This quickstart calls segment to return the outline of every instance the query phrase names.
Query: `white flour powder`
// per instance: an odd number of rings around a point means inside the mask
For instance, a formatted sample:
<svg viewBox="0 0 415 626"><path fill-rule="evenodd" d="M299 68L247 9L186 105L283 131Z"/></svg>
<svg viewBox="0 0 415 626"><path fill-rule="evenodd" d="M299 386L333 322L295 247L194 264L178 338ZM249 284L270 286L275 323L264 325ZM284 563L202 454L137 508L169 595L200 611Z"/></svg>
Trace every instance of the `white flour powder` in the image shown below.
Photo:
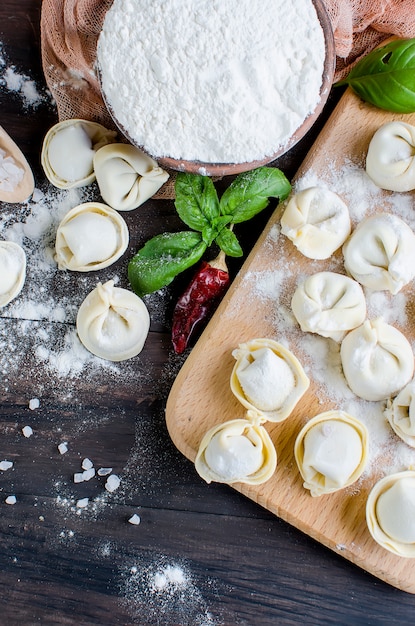
<svg viewBox="0 0 415 626"><path fill-rule="evenodd" d="M325 53L324 36L311 0L298 0L294 3L278 0L187 0L166 2L162 0L115 0L106 17L98 45L98 60L105 97L116 118L130 137L154 155L209 162L242 162L260 159L277 151L315 108L319 100Z"/></svg>

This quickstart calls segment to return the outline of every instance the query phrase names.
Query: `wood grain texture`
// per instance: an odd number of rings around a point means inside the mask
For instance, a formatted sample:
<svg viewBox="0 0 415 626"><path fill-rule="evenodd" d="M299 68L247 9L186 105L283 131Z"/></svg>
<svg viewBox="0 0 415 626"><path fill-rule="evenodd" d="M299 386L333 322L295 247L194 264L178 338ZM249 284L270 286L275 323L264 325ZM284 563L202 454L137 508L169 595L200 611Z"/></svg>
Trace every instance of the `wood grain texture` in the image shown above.
<svg viewBox="0 0 415 626"><path fill-rule="evenodd" d="M244 416L244 410L230 391L229 382L233 364L232 351L240 344L260 336L279 340L279 331L275 324L272 308L276 304L260 297L252 285L255 276L280 269L287 277L281 298L288 303L298 281L305 274L333 268L333 259L315 264L298 253L290 241L281 235L274 249L270 243L272 230L279 222L281 209L277 208L217 312L177 377L167 403L167 423L170 436L179 450L193 462L203 434L215 424ZM304 488L293 455L294 440L307 419L326 410L340 408L313 380L311 368L311 386L289 418L281 424L267 426L277 450L278 464L275 474L267 483L259 486L235 485L236 489L323 544L374 575L407 592L415 593L415 561L392 555L374 542L366 526L365 508L368 492L381 473L379 465L367 469L358 485L320 498L312 498ZM297 173L299 179L310 170L324 178L325 169L340 170L348 162L363 164L371 136L384 122L399 118L414 124L415 115L392 115L365 104L348 89L343 96ZM293 331L288 337L290 347L303 364L306 358L298 333ZM412 343L415 339L415 327L413 316L409 316L407 325L401 329ZM404 288L408 302L413 301L415 290L412 283ZM380 212L383 207L377 206L375 211ZM286 270L290 259L290 273Z"/></svg>

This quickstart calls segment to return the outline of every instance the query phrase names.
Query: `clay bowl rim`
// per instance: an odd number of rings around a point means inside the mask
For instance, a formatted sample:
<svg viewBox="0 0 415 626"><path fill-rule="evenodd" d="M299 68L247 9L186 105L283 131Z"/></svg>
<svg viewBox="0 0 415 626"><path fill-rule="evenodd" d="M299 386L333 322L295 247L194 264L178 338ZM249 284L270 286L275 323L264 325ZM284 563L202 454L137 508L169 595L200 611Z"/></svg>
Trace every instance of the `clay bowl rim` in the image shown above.
<svg viewBox="0 0 415 626"><path fill-rule="evenodd" d="M119 122L113 112L111 107L106 98L102 87L101 72L98 65L98 78L104 103L114 123L121 133L130 144L138 148L156 161L158 165L166 169L182 172L197 174L214 177L220 177L234 175L252 170L262 166L268 165L284 155L302 139L312 127L319 117L327 101L332 85L336 61L335 45L334 36L329 16L322 0L312 0L322 29L325 42L325 55L319 101L312 113L308 115L302 123L291 136L287 143L282 146L274 153L262 159L247 162L229 163L220 163L206 162L194 160L178 159L166 156L159 156L152 154L143 146L137 144Z"/></svg>

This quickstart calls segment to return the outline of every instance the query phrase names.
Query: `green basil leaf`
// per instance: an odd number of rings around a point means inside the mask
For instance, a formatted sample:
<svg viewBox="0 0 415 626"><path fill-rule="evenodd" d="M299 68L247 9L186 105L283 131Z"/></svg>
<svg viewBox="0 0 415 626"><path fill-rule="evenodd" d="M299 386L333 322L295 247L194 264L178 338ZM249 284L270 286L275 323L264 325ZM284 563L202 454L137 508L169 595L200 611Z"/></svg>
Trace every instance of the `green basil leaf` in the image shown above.
<svg viewBox="0 0 415 626"><path fill-rule="evenodd" d="M415 38L405 40L394 40L383 46L372 51L358 62L345 79L337 83L338 87L346 84L365 101L377 107L391 112L404 113L410 113L415 111Z"/></svg>
<svg viewBox="0 0 415 626"><path fill-rule="evenodd" d="M158 290L170 284L177 274L185 270L197 262L205 251L207 246L202 240L200 233L192 231L174 233L164 233L153 238L144 245L129 262L128 269L128 277L132 288L137 295L142 296Z"/></svg>
<svg viewBox="0 0 415 626"><path fill-rule="evenodd" d="M214 220L220 213L218 196L212 180L208 177L186 173L178 173L175 184L175 206L178 214L184 223L192 229L200 232Z"/></svg>
<svg viewBox="0 0 415 626"><path fill-rule="evenodd" d="M291 186L288 180L285 176L279 169L270 167L261 167L239 175L230 185L223 194L220 201L220 207L222 215L232 215L232 223L239 223L250 219L268 206L270 197L277 197L283 201L289 194L291 190Z"/></svg>
<svg viewBox="0 0 415 626"><path fill-rule="evenodd" d="M223 228L215 240L217 244L225 254L231 257L240 257L243 255L243 251L234 233L228 228Z"/></svg>

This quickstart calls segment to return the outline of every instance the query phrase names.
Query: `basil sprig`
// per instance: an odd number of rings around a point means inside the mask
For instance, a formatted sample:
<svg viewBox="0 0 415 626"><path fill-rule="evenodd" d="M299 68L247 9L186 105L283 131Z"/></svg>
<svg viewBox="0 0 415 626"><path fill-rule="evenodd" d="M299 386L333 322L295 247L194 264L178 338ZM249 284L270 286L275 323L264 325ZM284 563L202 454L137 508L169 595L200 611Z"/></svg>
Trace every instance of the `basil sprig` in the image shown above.
<svg viewBox="0 0 415 626"><path fill-rule="evenodd" d="M237 176L219 199L213 182L209 177L185 173L178 173L175 184L175 206L178 214L184 223L192 230L173 233L165 233L155 236L142 247L129 262L128 277L133 290L140 296L154 292L170 284L177 275L198 262L207 249L214 243L230 257L240 257L244 253L232 229L234 224L249 220L265 208L269 202L269 198L274 197L283 200L289 195L291 188L289 181L280 170L270 167L261 167Z"/></svg>
<svg viewBox="0 0 415 626"><path fill-rule="evenodd" d="M358 62L344 80L338 82L336 86L348 85L365 101L377 107L391 112L402 113L408 113L415 112L415 39L408 39L404 40L394 40L383 46L372 51Z"/></svg>

